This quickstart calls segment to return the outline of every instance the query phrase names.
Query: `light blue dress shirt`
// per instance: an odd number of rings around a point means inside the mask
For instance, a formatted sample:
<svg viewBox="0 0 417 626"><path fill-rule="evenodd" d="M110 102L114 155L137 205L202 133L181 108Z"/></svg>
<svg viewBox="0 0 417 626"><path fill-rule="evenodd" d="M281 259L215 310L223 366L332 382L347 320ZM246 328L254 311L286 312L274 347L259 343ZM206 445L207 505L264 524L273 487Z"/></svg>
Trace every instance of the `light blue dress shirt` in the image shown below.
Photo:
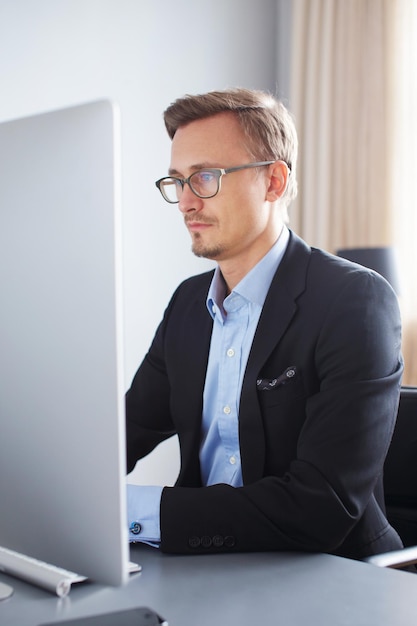
<svg viewBox="0 0 417 626"><path fill-rule="evenodd" d="M284 226L282 233L272 248L226 297L226 286L219 268L216 268L208 294L206 304L213 321L213 326L203 400L203 410L200 458L202 482L205 486L224 483L237 487L242 485L242 477L238 430L239 404L244 373L256 329L271 282L284 254L289 238L288 229ZM134 523L139 521L141 528L140 534L135 534L130 530L128 539L157 545L160 540L159 512L162 487L147 487L128 485L128 511L129 529L135 529Z"/></svg>

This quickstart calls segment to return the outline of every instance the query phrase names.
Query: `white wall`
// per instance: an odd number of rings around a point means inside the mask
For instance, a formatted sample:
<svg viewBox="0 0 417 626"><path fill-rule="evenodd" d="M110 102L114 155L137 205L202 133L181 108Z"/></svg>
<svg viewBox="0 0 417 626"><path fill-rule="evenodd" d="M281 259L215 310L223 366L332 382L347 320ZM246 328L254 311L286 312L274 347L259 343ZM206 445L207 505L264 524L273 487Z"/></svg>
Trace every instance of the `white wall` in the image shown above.
<svg viewBox="0 0 417 626"><path fill-rule="evenodd" d="M153 182L166 173L169 162L169 141L163 126L162 111L172 101L185 93L194 93L231 86L241 86L277 90L276 29L277 0L135 0L0 0L0 121L104 97L116 100L121 108L122 136L125 303L125 362L127 387L146 351L172 291L181 279L209 268L209 262L194 258L190 251L189 239L176 208L164 203ZM134 475L137 482L170 484L174 481L178 466L176 441L163 444L150 458L139 463Z"/></svg>

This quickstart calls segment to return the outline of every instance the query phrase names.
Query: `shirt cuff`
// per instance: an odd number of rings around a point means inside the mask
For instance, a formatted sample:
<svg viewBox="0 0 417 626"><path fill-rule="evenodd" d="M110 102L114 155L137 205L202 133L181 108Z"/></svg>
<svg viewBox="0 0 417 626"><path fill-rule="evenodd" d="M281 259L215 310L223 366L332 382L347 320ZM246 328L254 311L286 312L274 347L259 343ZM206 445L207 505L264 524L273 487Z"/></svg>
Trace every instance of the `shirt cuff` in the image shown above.
<svg viewBox="0 0 417 626"><path fill-rule="evenodd" d="M127 515L129 531L129 542L133 543L138 542L147 543L158 548L161 539L160 526L160 504L163 487L155 486L140 486L131 484L127 484Z"/></svg>

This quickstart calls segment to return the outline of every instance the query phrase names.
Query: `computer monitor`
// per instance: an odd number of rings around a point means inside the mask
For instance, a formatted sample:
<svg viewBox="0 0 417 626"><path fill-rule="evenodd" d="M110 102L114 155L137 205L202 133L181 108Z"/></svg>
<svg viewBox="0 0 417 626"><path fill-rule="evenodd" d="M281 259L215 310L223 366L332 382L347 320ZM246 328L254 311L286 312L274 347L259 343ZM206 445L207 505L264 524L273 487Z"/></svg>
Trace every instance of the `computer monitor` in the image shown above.
<svg viewBox="0 0 417 626"><path fill-rule="evenodd" d="M108 101L99 101L0 124L0 503L0 546L82 574L94 581L119 586L127 580L128 558L125 495L124 379L122 369L122 335L120 243L119 134L117 108Z"/></svg>

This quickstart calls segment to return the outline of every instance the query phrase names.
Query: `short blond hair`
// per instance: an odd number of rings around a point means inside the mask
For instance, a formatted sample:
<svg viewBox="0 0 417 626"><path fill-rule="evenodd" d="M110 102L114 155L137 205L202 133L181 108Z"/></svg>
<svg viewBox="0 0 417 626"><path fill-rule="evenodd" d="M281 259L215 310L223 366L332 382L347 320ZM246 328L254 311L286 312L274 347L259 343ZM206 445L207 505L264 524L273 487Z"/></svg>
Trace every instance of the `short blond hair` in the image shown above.
<svg viewBox="0 0 417 626"><path fill-rule="evenodd" d="M164 112L164 122L170 138L173 139L177 129L193 121L210 117L223 112L231 112L235 114L247 139L247 148L254 161L281 160L286 162L290 171L289 181L283 199L287 205L297 196L296 166L298 147L297 133L293 119L290 113L283 103L267 92L242 88L235 88L227 90L210 92L198 95L187 95L174 101Z"/></svg>

